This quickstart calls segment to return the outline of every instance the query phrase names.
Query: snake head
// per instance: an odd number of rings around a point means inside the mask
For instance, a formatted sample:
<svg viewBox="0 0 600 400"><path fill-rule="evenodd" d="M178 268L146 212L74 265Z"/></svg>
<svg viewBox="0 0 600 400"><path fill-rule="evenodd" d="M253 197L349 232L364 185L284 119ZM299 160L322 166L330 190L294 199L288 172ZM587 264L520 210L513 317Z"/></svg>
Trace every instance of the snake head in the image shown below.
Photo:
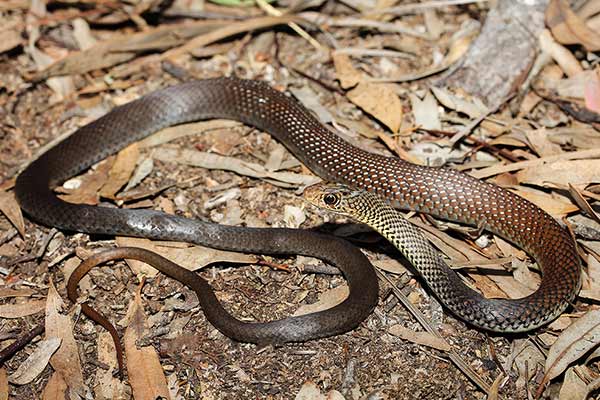
<svg viewBox="0 0 600 400"><path fill-rule="evenodd" d="M345 185L335 184L329 184L317 183L306 188L303 193L305 200L314 205L320 208L330 210L345 215L352 216L351 210L351 205L352 199L358 195L360 192Z"/></svg>

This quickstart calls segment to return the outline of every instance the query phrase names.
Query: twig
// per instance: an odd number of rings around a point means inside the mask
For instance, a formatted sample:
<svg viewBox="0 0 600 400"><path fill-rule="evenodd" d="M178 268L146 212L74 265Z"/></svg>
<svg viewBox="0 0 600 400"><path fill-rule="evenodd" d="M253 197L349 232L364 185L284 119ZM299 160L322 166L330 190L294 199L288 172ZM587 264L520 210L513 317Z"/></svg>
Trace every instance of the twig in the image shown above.
<svg viewBox="0 0 600 400"><path fill-rule="evenodd" d="M291 22L287 25L296 32L300 36L309 42L316 50L320 51L325 50L323 46L315 39L303 29L295 22ZM264 0L255 0L259 7L270 15L279 17L284 14L269 4Z"/></svg>
<svg viewBox="0 0 600 400"><path fill-rule="evenodd" d="M484 3L490 0L439 0L437 1L431 1L420 3L415 3L392 7L369 11L364 13L365 15L384 14L402 15L409 14L419 11L423 11L428 9L456 5L464 5L476 3Z"/></svg>
<svg viewBox="0 0 600 400"><path fill-rule="evenodd" d="M29 332L25 335L19 338L0 352L0 367L9 359L20 350L22 349L29 343L37 336L41 334L45 331L45 325L42 323L34 328Z"/></svg>

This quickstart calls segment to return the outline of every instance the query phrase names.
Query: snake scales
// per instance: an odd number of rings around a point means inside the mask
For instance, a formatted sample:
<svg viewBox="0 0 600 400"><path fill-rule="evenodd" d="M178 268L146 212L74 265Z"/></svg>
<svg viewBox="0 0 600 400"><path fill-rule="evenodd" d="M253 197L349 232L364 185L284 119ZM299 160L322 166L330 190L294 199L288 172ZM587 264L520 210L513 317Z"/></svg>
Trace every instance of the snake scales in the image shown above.
<svg viewBox="0 0 600 400"><path fill-rule="evenodd" d="M340 241L299 230L265 230L215 225L149 210L125 210L64 203L53 194L52 188L133 142L167 126L201 119L224 118L236 120L266 131L280 141L300 160L323 179L376 193L390 201L393 207L424 212L445 219L482 227L512 241L534 256L544 272L540 288L528 297L514 300L486 299L472 291L466 292L455 280L437 275L428 278L438 297L455 312L476 326L495 331L522 331L537 327L561 313L574 298L579 288L580 266L574 240L554 219L529 202L507 191L454 170L417 166L399 159L370 153L350 145L318 122L307 110L294 100L261 82L228 78L219 78L186 83L153 92L135 101L116 108L101 118L83 127L36 160L18 177L15 190L19 203L31 218L43 224L73 231L101 234L138 236L156 239L185 241L228 250L277 254L302 254L320 257L340 267L348 279L351 295L341 305L317 314L260 324L248 324L232 319L211 303L204 308L209 320L229 337L252 342L281 342L302 340L334 334L352 329L371 311L377 300L377 285L372 269L358 251Z"/></svg>

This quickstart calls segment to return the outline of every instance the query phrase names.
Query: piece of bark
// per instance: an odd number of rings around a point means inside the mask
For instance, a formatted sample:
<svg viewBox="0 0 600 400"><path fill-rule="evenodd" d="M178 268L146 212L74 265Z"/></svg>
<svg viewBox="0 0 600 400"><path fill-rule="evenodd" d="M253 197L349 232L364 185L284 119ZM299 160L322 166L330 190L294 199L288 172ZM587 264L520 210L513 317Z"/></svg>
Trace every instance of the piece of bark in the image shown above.
<svg viewBox="0 0 600 400"><path fill-rule="evenodd" d="M544 27L544 13L549 0L542 0L534 2L527 2L508 0L499 0L494 8L489 12L482 30L478 37L473 43L458 68L454 69L435 84L441 87L459 88L473 96L479 97L489 108L496 108L514 92L518 89L530 70L537 52L538 42L537 38Z"/></svg>

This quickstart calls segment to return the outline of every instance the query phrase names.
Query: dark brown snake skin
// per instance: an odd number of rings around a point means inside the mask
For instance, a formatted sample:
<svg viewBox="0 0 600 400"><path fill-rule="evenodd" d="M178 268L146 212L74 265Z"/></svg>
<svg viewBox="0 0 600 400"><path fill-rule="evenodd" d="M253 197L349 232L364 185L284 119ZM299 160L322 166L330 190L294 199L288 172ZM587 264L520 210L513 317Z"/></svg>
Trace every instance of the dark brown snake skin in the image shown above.
<svg viewBox="0 0 600 400"><path fill-rule="evenodd" d="M519 245L536 259L543 271L541 287L531 295L518 300L486 299L472 291L466 293L450 281L435 294L464 319L479 327L496 331L521 331L535 328L562 312L575 297L580 285L580 264L574 241L567 230L562 228L553 218L529 202L507 191L454 170L419 166L394 158L369 153L349 144L323 126L299 103L262 82L221 78L186 83L157 91L115 109L103 117L87 125L33 162L17 179L16 194L22 208L34 219L43 224L73 231L146 237L156 239L185 241L230 250L283 254L295 253L320 256L344 269L352 291L354 286L360 299L351 296L343 305L324 313L307 316L309 323L293 323L283 319L275 332L263 325L249 333L247 325L234 326L226 335L251 342L304 340L351 329L371 310L376 300L377 284L372 282L373 270L358 268L352 258L358 254L347 246L342 252L330 246L346 246L322 237L318 240L305 232L290 230L269 231L214 225L148 210L127 210L68 204L56 198L51 188L128 145L162 128L176 124L210 118L228 118L254 126L273 135L310 169L324 179L371 191L389 200L394 207L419 211L449 220L482 227ZM338 315L342 313L363 313L352 319L352 326ZM220 324L221 313L210 321L226 332L229 322Z"/></svg>

